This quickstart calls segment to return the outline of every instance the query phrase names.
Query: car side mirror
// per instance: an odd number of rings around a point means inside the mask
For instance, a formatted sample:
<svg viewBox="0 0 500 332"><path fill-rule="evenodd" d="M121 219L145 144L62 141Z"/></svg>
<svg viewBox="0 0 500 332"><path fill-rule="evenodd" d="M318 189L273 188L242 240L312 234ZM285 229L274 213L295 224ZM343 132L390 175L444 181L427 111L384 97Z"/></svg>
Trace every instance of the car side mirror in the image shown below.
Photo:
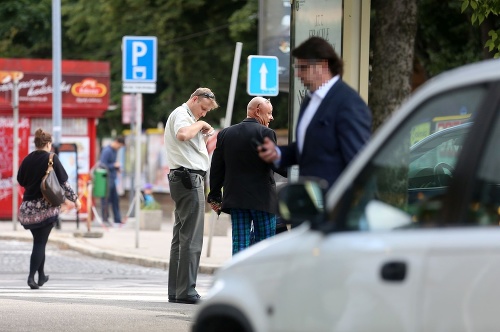
<svg viewBox="0 0 500 332"><path fill-rule="evenodd" d="M284 222L294 225L307 221L314 225L322 222L325 216L324 195L324 185L321 183L314 180L304 180L294 183L290 183L283 187L278 193L279 211L280 215Z"/></svg>

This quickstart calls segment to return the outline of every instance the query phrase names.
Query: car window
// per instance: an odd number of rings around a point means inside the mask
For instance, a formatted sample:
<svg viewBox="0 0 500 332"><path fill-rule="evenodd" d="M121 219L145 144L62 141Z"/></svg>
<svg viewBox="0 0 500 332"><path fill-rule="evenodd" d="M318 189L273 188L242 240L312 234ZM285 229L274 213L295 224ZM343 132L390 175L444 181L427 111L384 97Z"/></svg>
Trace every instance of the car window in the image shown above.
<svg viewBox="0 0 500 332"><path fill-rule="evenodd" d="M453 174L453 170L462 147L463 139L467 134L472 122L466 123L440 130L432 134L410 147L410 158L408 180L408 185L409 189L417 189L416 192L421 188L434 188L448 185Z"/></svg>
<svg viewBox="0 0 500 332"><path fill-rule="evenodd" d="M401 125L376 154L354 181L352 187L346 192L334 214L340 213L345 219L344 226L345 230L367 230L374 229L366 213L367 205L374 200L412 216L413 224L408 227L419 227L417 221L427 217L421 215L421 206L427 202L438 203L441 196L445 193L457 159L461 152L461 145L468 133L475 114L486 93L486 85L478 85L446 92L420 105L405 122ZM387 223L388 230L394 228L393 224ZM378 225L376 229L384 229Z"/></svg>

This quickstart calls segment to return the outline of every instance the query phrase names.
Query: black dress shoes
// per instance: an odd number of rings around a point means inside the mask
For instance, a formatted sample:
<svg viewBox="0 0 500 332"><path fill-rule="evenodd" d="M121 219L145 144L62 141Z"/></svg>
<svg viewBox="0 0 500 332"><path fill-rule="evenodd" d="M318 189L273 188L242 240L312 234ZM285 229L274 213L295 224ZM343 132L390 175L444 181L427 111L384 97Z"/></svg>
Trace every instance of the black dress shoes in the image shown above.
<svg viewBox="0 0 500 332"><path fill-rule="evenodd" d="M174 296L169 295L168 298L168 302L173 303L177 303L176 297Z"/></svg>
<svg viewBox="0 0 500 332"><path fill-rule="evenodd" d="M44 285L49 279L49 275L47 275L43 278L39 278L38 282L38 286L40 286L40 287Z"/></svg>
<svg viewBox="0 0 500 332"><path fill-rule="evenodd" d="M196 304L201 301L201 297L199 294L195 294L197 295L186 297L188 298L178 298L176 299L176 303L192 304Z"/></svg>
<svg viewBox="0 0 500 332"><path fill-rule="evenodd" d="M34 281L34 278L28 278L27 282L28 286L32 289L39 289L39 285Z"/></svg>

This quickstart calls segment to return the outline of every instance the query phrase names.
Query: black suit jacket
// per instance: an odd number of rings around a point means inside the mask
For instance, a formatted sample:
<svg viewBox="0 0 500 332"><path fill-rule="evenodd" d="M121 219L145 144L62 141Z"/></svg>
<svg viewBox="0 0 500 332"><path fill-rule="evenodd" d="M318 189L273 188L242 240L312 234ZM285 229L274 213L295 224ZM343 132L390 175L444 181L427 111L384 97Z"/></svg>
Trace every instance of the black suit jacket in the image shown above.
<svg viewBox="0 0 500 332"><path fill-rule="evenodd" d="M319 106L306 131L302 153L299 153L296 141L287 146L279 146L282 154L280 167L286 167L299 164L299 176L315 177L325 179L328 183L328 188L332 185L347 165L362 148L370 138L372 117L369 109L358 93L340 79L332 86ZM298 123L300 122L307 103L303 102L300 109Z"/></svg>
<svg viewBox="0 0 500 332"><path fill-rule="evenodd" d="M251 139L255 138L261 142L267 136L276 143L276 133L271 129L262 125L252 118L247 118L240 123L221 130L218 135L216 146L212 158L210 172L210 191L208 199L220 200L222 196L222 211L228 213L231 208L250 209L273 213L277 213L277 200L276 187L272 165L265 162L259 157Z"/></svg>

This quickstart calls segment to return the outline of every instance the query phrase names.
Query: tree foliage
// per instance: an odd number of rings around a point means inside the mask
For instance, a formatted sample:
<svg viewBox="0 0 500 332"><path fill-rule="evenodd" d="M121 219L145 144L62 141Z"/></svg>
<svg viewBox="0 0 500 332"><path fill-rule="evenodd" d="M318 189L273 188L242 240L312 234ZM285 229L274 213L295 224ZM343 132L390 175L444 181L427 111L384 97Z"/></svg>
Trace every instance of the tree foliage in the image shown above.
<svg viewBox="0 0 500 332"><path fill-rule="evenodd" d="M497 17L500 13L500 0L462 0L462 4L461 8L462 12L468 11L471 12L470 20L472 24L480 26L484 24L493 16ZM486 41L484 47L488 49L489 52L495 52L493 57L498 58L500 57L500 28L497 23L495 26L490 26L487 33L489 37Z"/></svg>
<svg viewBox="0 0 500 332"><path fill-rule="evenodd" d="M246 58L258 52L258 0L113 0L99 1L77 0L61 0L62 46L62 58L69 59L109 61L111 65L111 103L118 105L118 110L107 112L97 128L99 136L109 135L111 129L122 129L120 108L121 100L122 51L121 47L122 37L127 35L146 36L158 36L158 53L157 94L144 94L144 127L156 127L159 122L164 122L173 109L187 100L191 92L199 86L206 86L214 91L221 106L218 110L208 113L206 120L215 125L220 123L226 112L236 42L243 43L234 107L232 123L238 122L245 117L246 106L250 98L246 93ZM498 54L500 27L494 18L498 16L500 0L372 0L372 24L371 39L372 67L369 100L376 119L375 128L408 96L414 52L428 78L445 70L489 56L481 53L481 41ZM0 52L2 57L51 59L52 55L51 0L3 0L0 9ZM275 121L270 125L274 128L288 128L288 94L281 93L272 99ZM418 18L418 34L414 45L414 17ZM414 3L418 3L419 14L415 17Z"/></svg>
<svg viewBox="0 0 500 332"><path fill-rule="evenodd" d="M111 65L111 103L120 106L121 102L122 51L121 44L123 36L156 36L158 40L157 94L143 94L144 106L144 128L156 127L159 122L165 122L170 112L186 100L197 87L204 86L213 90L221 107L207 115L206 120L215 125L219 124L226 112L236 42L243 42L243 47L233 112L232 123L240 122L246 115L246 107L250 98L246 93L246 57L257 53L258 0L232 0L218 1L196 0L121 0L92 1L83 0L61 0L62 48L63 59L109 61ZM48 59L52 58L51 0L3 0L0 9L0 50L3 57L43 58ZM108 134L112 128L122 130L120 107L115 111L107 112L99 123L98 132L100 136ZM275 117L274 128L287 127L287 95L283 95L273 99Z"/></svg>
<svg viewBox="0 0 500 332"><path fill-rule="evenodd" d="M2 1L0 8L0 53L2 56L34 58L45 58L50 57L52 53L51 30L51 0L42 0L38 1L24 0L10 0Z"/></svg>
<svg viewBox="0 0 500 332"><path fill-rule="evenodd" d="M459 2L452 0L443 0L439 1L431 0L420 0L418 10L418 26L415 49L417 62L421 65L424 70L424 79L434 76L444 71L460 66L464 64L478 61L482 59L482 53L481 30L476 26L471 26L469 19L461 10Z"/></svg>

